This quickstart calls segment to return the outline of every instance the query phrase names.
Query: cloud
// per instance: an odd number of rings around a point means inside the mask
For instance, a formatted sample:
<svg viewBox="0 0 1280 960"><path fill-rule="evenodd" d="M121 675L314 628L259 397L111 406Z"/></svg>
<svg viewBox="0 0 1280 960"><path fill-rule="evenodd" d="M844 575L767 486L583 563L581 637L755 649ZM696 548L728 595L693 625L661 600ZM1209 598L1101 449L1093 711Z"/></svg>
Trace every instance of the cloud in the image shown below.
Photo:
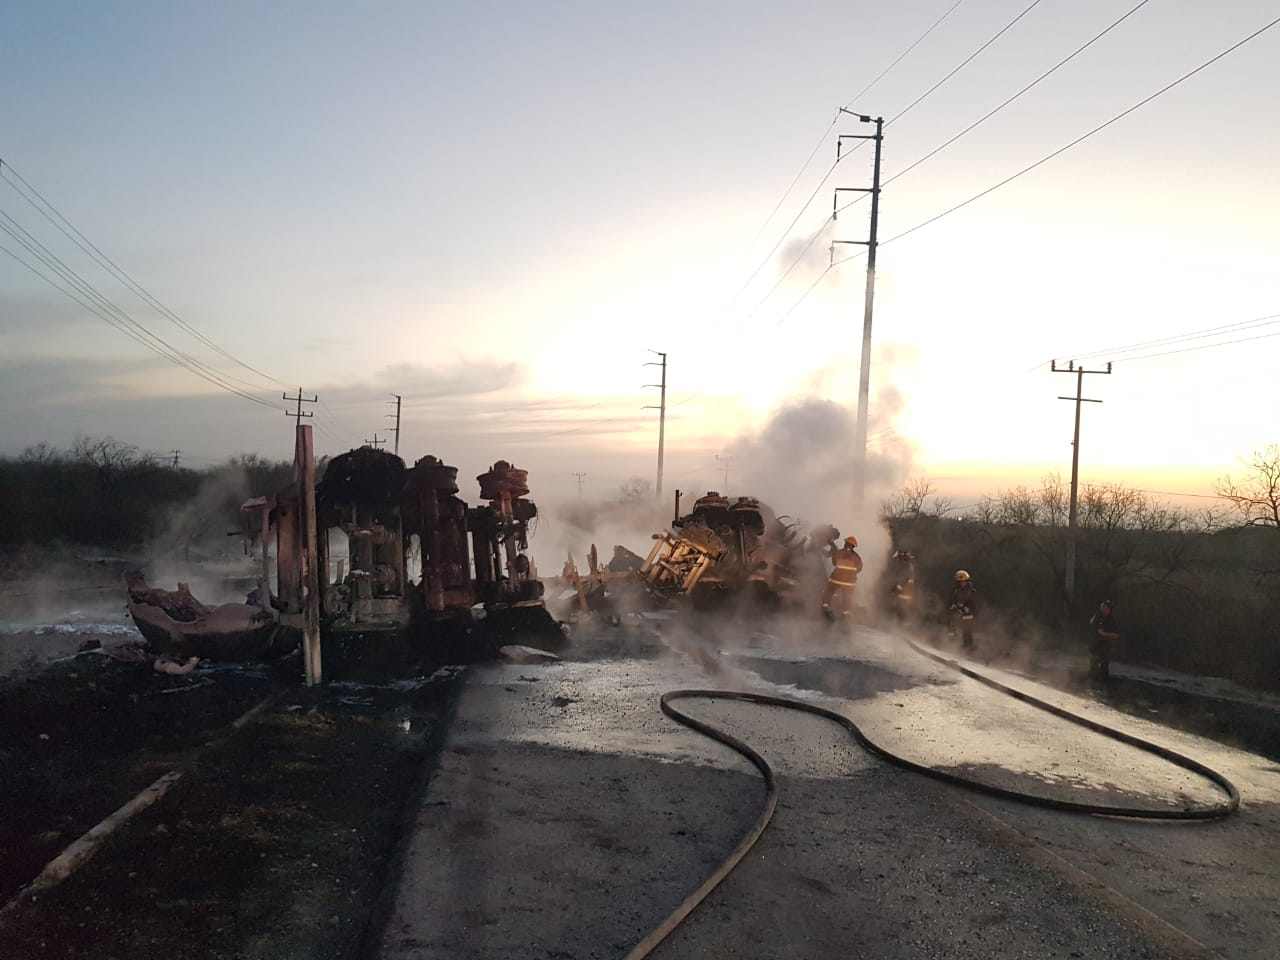
<svg viewBox="0 0 1280 960"><path fill-rule="evenodd" d="M469 400L478 396L498 393L521 385L527 380L527 373L522 363L515 361L465 359L452 364L432 366L404 363L389 365L357 379L349 379L338 383L320 384L313 388L332 404L386 399L391 393L401 395L403 405L410 406L420 401Z"/></svg>

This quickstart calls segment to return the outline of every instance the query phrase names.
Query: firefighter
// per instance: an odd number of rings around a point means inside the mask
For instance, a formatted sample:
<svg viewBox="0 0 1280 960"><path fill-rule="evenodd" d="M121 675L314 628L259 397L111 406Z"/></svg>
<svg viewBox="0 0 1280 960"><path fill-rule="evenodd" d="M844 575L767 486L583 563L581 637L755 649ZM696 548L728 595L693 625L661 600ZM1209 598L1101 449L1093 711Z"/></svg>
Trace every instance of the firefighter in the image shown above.
<svg viewBox="0 0 1280 960"><path fill-rule="evenodd" d="M894 581L890 590L890 594L896 619L900 622L906 619L913 605L915 584L915 572L914 563L915 555L905 550L897 550L890 556L895 563L891 568L890 576Z"/></svg>
<svg viewBox="0 0 1280 960"><path fill-rule="evenodd" d="M859 573L863 570L863 562L856 550L858 540L853 536L849 536L844 539L844 546L833 551L831 556L833 567L822 597L822 613L827 620L834 620L837 612L843 617L851 616L853 611L853 598ZM832 610L832 600L836 600L837 610Z"/></svg>
<svg viewBox="0 0 1280 960"><path fill-rule="evenodd" d="M968 651L974 650L974 640L972 626L976 613L976 588L969 573L961 568L955 572L948 606L950 626L950 631L953 637L958 629L961 634L963 650Z"/></svg>
<svg viewBox="0 0 1280 960"><path fill-rule="evenodd" d="M1091 636L1091 660L1089 674L1091 680L1104 683L1109 680L1110 655L1113 644L1121 638L1113 614L1112 605L1109 600L1104 600L1099 605L1097 610L1090 620L1089 624Z"/></svg>

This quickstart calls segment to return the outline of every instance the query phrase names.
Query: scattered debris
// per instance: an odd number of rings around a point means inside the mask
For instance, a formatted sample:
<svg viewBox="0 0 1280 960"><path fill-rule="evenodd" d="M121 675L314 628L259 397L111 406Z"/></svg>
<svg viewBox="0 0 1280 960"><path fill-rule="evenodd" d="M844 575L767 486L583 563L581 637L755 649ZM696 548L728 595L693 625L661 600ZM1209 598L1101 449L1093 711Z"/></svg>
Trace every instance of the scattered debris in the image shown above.
<svg viewBox="0 0 1280 960"><path fill-rule="evenodd" d="M192 673L201 658L194 656L189 656L185 662L181 662L166 656L155 658L153 669L158 673L175 676L183 676Z"/></svg>
<svg viewBox="0 0 1280 960"><path fill-rule="evenodd" d="M288 652L297 644L296 636L286 636L276 612L265 600L266 591L259 587L248 596L245 604L228 604L212 607L203 604L191 594L188 584L180 582L175 592L149 587L139 570L126 574L127 609L151 651L174 656L221 660L252 660L276 657Z"/></svg>
<svg viewBox="0 0 1280 960"><path fill-rule="evenodd" d="M535 663L556 661L560 659L555 653L524 645L509 645L499 648L498 653L500 657L514 663Z"/></svg>

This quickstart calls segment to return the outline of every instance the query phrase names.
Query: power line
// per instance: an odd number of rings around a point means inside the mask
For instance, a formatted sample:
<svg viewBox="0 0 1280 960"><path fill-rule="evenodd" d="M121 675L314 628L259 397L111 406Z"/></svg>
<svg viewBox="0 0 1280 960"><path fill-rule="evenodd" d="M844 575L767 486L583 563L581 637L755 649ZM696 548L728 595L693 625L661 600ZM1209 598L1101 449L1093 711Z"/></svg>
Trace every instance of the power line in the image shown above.
<svg viewBox="0 0 1280 960"><path fill-rule="evenodd" d="M1015 180L1084 141L1172 89L1273 27L1280 22L1277 18L1175 80L1096 127L1012 175L948 209L882 242L882 246L915 232L963 208Z"/></svg>
<svg viewBox="0 0 1280 960"><path fill-rule="evenodd" d="M942 86L964 67L971 62L1043 0L1034 0L1028 6L948 73L901 111L885 123L885 127L899 119ZM738 329L756 313L781 285L800 262L829 224L836 219L836 215L864 198L860 197L834 210L832 214L825 218L822 225L810 238L781 276L768 291L734 328ZM726 307L726 312L760 272L780 246L831 175L840 161L855 153L863 144L859 143L831 166L779 240ZM849 112L848 107L857 99L856 97L837 113L837 119L840 112ZM953 6L938 22L945 18L955 7ZM924 35L932 31L932 26Z"/></svg>
<svg viewBox="0 0 1280 960"><path fill-rule="evenodd" d="M271 407L275 405L235 387L224 380L217 373L179 351L135 321L95 290L73 272L63 280L78 290L78 283L85 288L84 296L102 301L106 308L120 315L118 319L53 279L5 246L0 245L0 250L70 299L150 351L198 376L221 389L258 404ZM0 228L14 238L55 273L62 277L61 270L1 223Z"/></svg>
<svg viewBox="0 0 1280 960"><path fill-rule="evenodd" d="M894 116L886 125L899 119L929 96L971 62L1018 22L1035 8L1043 0L1033 0L1027 7L959 64L901 111Z"/></svg>
<svg viewBox="0 0 1280 960"><path fill-rule="evenodd" d="M827 139L840 116L872 88L941 24L964 0L957 1L949 8L879 74L841 108L837 110L831 122L824 130L818 141L754 237L752 243L759 238L785 202ZM721 310L721 315L727 312L749 287L789 235L799 220L812 203L839 163L839 158L827 171L774 245L766 254L733 296ZM805 251L813 244L812 240L805 246Z"/></svg>
<svg viewBox="0 0 1280 960"><path fill-rule="evenodd" d="M1087 49L1151 1L1141 0L1136 5L1066 57L981 117L950 138L885 181L885 187L922 164L964 136L1022 96Z"/></svg>
<svg viewBox="0 0 1280 960"><path fill-rule="evenodd" d="M1188 79L1240 47L1244 44L1255 38L1262 33L1280 23L1280 18L1277 18L1243 39L1172 82L1163 87L1159 90L1086 133L1050 154L1009 177L990 187L976 195L940 213L880 243L883 245L892 242L918 230L962 208L1027 173L1046 162L1085 140L1155 99L1164 93ZM829 216L824 222L822 228L812 236L800 253L774 285L747 315L741 323L745 323L767 300L772 295L791 272L798 264L804 255L815 242L832 218ZM775 322L775 328L779 327L785 320L789 318L800 305L811 294L813 290L832 268L848 261L864 255L861 251L860 253L832 262L829 267L820 274L815 279L796 302ZM992 38L993 40L1015 23L1035 6L1040 0L1036 0L1012 21ZM1146 3L1149 0L1145 0L1139 4L1110 26L1099 35L1100 36L1111 30L1116 25L1125 19ZM686 402L693 397L689 397L676 402L671 405L676 407ZM1128 358L1130 360L1145 359L1151 356L1165 355L1163 354L1152 354L1147 356ZM987 41L974 55L974 56L987 46L993 41ZM1049 71L1050 72L1057 69L1062 64L1060 63ZM1020 96L1028 87L1014 96ZM1078 50L1070 56L1073 57L1081 51ZM1036 81L1031 86L1043 79L1043 76ZM1246 342L1246 340L1230 341L1233 342ZM1090 44L1099 38L1095 37L1094 40L1089 41ZM917 164L927 158L927 156L920 161L917 161ZM954 70L948 77L954 75ZM1167 351L1170 353L1182 351ZM1261 339L1260 338L1245 338L1248 339ZM851 206L853 204L847 204L846 207ZM966 62L972 59L972 55ZM1003 103L997 110L1003 107ZM936 89L936 85L931 89ZM954 137L953 140L947 143L954 142ZM901 112L898 116L902 116ZM987 116L991 116L990 112Z"/></svg>
<svg viewBox="0 0 1280 960"><path fill-rule="evenodd" d="M77 291L111 313L116 319L148 340L163 346L166 358L182 366L197 367L210 377L223 384L238 383L249 389L253 386L239 379L225 375L174 346L148 329L108 298L6 212L0 209L0 225L0 230L15 240L29 253ZM22 264L62 292L68 292L16 256Z"/></svg>
<svg viewBox="0 0 1280 960"><path fill-rule="evenodd" d="M180 328L224 357L256 375L281 386L288 385L259 370L230 353L201 333L162 303L138 283L94 244L11 165L0 159L0 176L30 205L69 239L140 298ZM6 168L30 193L18 187L5 172ZM39 200L39 205L32 199L32 195Z"/></svg>
<svg viewBox="0 0 1280 960"><path fill-rule="evenodd" d="M892 62L886 68L844 105L845 109L851 108L853 103L857 102L901 61L937 28L964 0L958 0L948 9Z"/></svg>
<svg viewBox="0 0 1280 960"><path fill-rule="evenodd" d="M1128 362L1212 348L1243 343L1280 336L1280 331L1256 336L1209 344L1204 344L1192 347L1146 354L1135 357L1126 357L1116 361L1118 363Z"/></svg>
<svg viewBox="0 0 1280 960"><path fill-rule="evenodd" d="M1280 312L1246 321L1208 328L1118 347L1111 350L1104 350L1072 355L1082 359L1087 359L1106 354L1112 355L1145 348L1169 345L1212 336L1275 325L1280 322ZM1215 346L1219 344L1209 344L1201 346Z"/></svg>

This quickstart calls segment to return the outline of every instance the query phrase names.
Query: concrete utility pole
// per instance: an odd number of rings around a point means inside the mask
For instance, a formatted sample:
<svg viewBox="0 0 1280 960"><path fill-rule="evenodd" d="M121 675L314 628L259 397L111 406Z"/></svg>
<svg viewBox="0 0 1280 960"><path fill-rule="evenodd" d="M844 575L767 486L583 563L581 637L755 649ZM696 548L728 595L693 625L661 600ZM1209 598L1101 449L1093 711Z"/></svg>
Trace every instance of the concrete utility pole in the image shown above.
<svg viewBox="0 0 1280 960"><path fill-rule="evenodd" d="M1077 367L1074 361L1069 361L1065 367L1059 367L1055 359L1051 365L1052 372L1073 373L1077 376L1077 391L1074 397L1057 397L1066 400L1075 400L1075 411L1072 465L1064 596L1065 612L1069 619L1074 613L1074 592L1075 584L1079 446L1081 403L1103 401L1082 397L1083 375L1088 374L1112 374L1112 364L1108 363L1105 370L1087 370L1083 367Z"/></svg>
<svg viewBox="0 0 1280 960"><path fill-rule="evenodd" d="M658 446L656 492L655 496L660 500L662 492L665 424L665 403L667 376L667 353L658 351L650 350L661 358L659 362L649 362L644 365L661 366L661 379L660 384L649 384L644 387L660 387L660 403L657 407L660 411ZM655 409L650 404L642 409Z"/></svg>
<svg viewBox="0 0 1280 960"><path fill-rule="evenodd" d="M387 442L385 438L378 438L375 432L372 440L365 438L363 443L376 449Z"/></svg>
<svg viewBox="0 0 1280 960"><path fill-rule="evenodd" d="M841 108L840 112L856 116L861 123L875 123L875 133L871 135L841 135L837 137L837 161L839 160L843 141L849 139L874 140L873 182L871 188L837 188L833 200L833 222L838 218L838 194L845 190L870 193L871 203L869 237L868 241L832 241L836 243L852 243L865 244L867 248L867 260L859 388L855 441L854 511L860 514L865 498L865 492L871 339L877 247L883 117L874 118Z"/></svg>
<svg viewBox="0 0 1280 960"><path fill-rule="evenodd" d="M722 493L727 496L728 495L729 473L729 464L733 457L727 455L723 457L717 454L715 458L717 462L723 463L723 467L724 475Z"/></svg>
<svg viewBox="0 0 1280 960"><path fill-rule="evenodd" d="M393 452L398 456L399 439L400 435L401 395L393 394L396 410L395 415L387 414L388 418L394 416L394 432L395 436Z"/></svg>

